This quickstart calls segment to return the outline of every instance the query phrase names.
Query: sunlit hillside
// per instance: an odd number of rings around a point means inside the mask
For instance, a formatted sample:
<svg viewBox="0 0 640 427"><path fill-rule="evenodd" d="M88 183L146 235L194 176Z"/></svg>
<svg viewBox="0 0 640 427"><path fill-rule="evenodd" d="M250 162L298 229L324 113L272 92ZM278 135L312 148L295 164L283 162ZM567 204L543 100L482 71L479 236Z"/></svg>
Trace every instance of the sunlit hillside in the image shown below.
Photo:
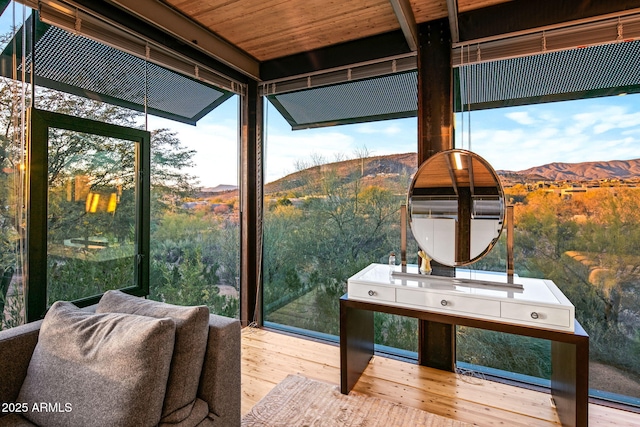
<svg viewBox="0 0 640 427"><path fill-rule="evenodd" d="M265 185L265 195L271 198L290 197L303 197L311 192L322 193L322 181L326 179L328 172L343 185L359 179L362 186L378 186L389 189L395 193L406 191L413 175L417 169L417 153L404 153L348 160L318 165L295 172ZM596 162L570 163L553 163L539 166L520 171L496 170L505 188L517 184L534 184L539 182L570 183L589 183L616 180L628 182L640 182L640 159L621 161L617 160Z"/></svg>

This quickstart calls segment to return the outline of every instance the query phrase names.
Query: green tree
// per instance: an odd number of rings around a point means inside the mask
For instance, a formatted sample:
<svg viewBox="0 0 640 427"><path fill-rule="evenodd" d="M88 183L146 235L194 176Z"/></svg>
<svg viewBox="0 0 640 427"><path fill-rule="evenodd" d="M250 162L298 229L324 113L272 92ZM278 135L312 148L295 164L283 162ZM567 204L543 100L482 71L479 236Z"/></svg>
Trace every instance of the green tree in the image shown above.
<svg viewBox="0 0 640 427"><path fill-rule="evenodd" d="M337 165L323 165L317 173L315 182L310 182L303 188L307 199L300 207L280 205L266 212L264 236L264 261L265 277L264 296L267 320L271 313L283 309L295 299L297 308L307 313L295 326L328 333L338 334L339 297L346 292L346 282L349 277L373 261L386 261L389 251L395 249L399 240L399 209L402 198L381 186L363 185L360 171L355 171L345 176ZM396 323L389 323L389 329L396 327ZM385 336L390 339L395 334Z"/></svg>
<svg viewBox="0 0 640 427"><path fill-rule="evenodd" d="M134 146L131 142L62 130L51 130L49 137L49 232L49 244L59 244L60 250L51 252L49 266L49 299L72 299L97 293L109 288L128 286L132 280L133 252L128 253L122 245L129 242L133 249L135 206ZM23 154L15 139L15 132L23 132L13 125L15 114L21 104L19 84L5 78L0 85L0 100L5 107L0 114L0 118L5 134L0 136L0 161L3 169L0 178L0 242L3 246L2 265L16 264L14 249L24 238L24 221L15 215L12 207L20 200L18 175ZM180 211L181 200L193 193L197 185L196 178L184 171L193 164L194 151L186 148L174 132L167 129L153 130L151 139L152 235L161 230L166 214ZM232 278L236 287L238 274L237 224L207 223L207 232L219 238L215 243L209 242L199 259L206 267L201 272L204 279L194 285L208 283L200 300L230 311L237 302L226 302L227 297L219 296L218 277ZM129 127L140 127L141 115L136 112L111 105L42 88L36 88L36 107L76 117L81 117ZM95 212L90 211L90 194L99 194L100 203ZM177 268L190 271L196 261L185 257ZM117 197L117 208L108 210L105 203L112 194ZM171 257L172 246L165 244L155 245L154 250L170 249L168 253L156 257ZM104 260L105 249L93 248L97 244L111 247L109 261ZM76 254L70 259L68 241L77 245ZM170 264L154 263L154 267L162 273ZM189 229L180 229L170 239L177 239ZM175 303L189 303L194 299L174 299ZM224 254L224 262L217 262L215 254ZM195 238L192 246L196 247L202 242ZM179 276L189 278L190 274L182 272ZM177 294L192 295L188 290Z"/></svg>

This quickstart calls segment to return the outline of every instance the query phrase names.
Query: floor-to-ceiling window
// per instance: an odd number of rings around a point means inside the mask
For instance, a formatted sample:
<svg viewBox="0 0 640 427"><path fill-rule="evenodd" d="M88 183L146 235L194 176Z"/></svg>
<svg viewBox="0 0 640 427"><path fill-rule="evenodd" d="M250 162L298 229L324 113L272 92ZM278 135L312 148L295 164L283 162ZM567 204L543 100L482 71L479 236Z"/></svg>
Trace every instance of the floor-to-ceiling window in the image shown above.
<svg viewBox="0 0 640 427"><path fill-rule="evenodd" d="M516 275L552 279L576 306L576 317L591 336L591 393L595 396L637 405L639 396L638 291L636 249L638 201L637 179L639 95L605 96L610 93L625 94L621 89L601 74L588 84L603 85L584 92L579 70L596 66L589 62L575 67L578 78L567 78L571 94L552 92L560 87L542 82L540 69L523 71L533 83L501 88L506 92L531 91L529 100L501 98L456 115L455 146L478 152L498 170L508 203L515 206L515 259ZM266 321L332 335L338 334L338 300L350 275L372 262L386 263L390 251L399 252L398 209L416 165L405 176L397 170L378 168L405 152L415 153L415 146L404 148L401 141L409 134L414 145L416 121L409 119L291 131L287 123L269 107L267 114L264 264L264 312ZM457 358L461 367L482 375L494 375L546 386L550 373L550 342L466 328L457 328ZM405 319L389 321L379 316L376 321L376 342L410 350L416 349L416 323ZM503 233L498 245L483 259L467 268L506 272L506 237ZM398 135L389 135L379 144L375 135L397 125ZM548 103L556 98L580 98L576 92L590 99ZM472 81L483 91L481 76L472 76ZM414 242L408 260L416 263ZM489 77L502 86L506 80ZM520 102L529 106L504 107ZM541 88L545 96L534 94Z"/></svg>
<svg viewBox="0 0 640 427"><path fill-rule="evenodd" d="M640 403L640 322L640 279L637 249L640 245L639 223L640 193L638 172L640 153L640 94L625 95L478 111L458 115L458 123L465 123L466 131L458 133L457 145L471 149L484 157L498 170L508 202L515 209L515 272L521 276L551 279L575 305L577 318L590 336L590 386L592 395L634 404ZM538 378L550 378L550 342L459 327L458 332L458 359L468 363ZM501 246L473 268L496 269L504 266L504 241Z"/></svg>
<svg viewBox="0 0 640 427"><path fill-rule="evenodd" d="M264 315L267 322L329 335L335 338L339 332L339 299L346 291L347 279L372 262L387 263L390 253L394 252L400 264L400 207L406 200L406 191L417 166L416 142L417 126L415 118L409 118L293 131L290 126L269 102L266 117L266 156L264 202ZM417 322L413 319L376 315L376 343L417 351ZM414 243L409 254L410 262L416 263L416 255Z"/></svg>
<svg viewBox="0 0 640 427"><path fill-rule="evenodd" d="M10 2L2 15L3 106L2 169L2 244L1 329L25 322L23 263L27 256L25 252L27 190L27 111L29 107L63 114L71 120L78 118L133 129L150 130L150 171L139 169L140 148L126 139L64 129L48 131L46 201L36 209L47 208L46 282L44 298L49 306L55 299L77 300L116 288L127 288L140 279L148 284L150 297L175 304L207 304L216 313L238 316L239 248L238 202L238 99L230 91L181 74L83 36L43 23L32 10ZM143 218L139 200L142 178L150 180L151 194L150 218ZM150 257L136 255L143 224L150 229ZM141 262L150 267L137 277ZM36 85L31 85L31 73L35 69ZM30 43L35 38L35 53Z"/></svg>
<svg viewBox="0 0 640 427"><path fill-rule="evenodd" d="M239 317L239 242L238 121L238 96L234 96L199 121L196 126L178 124L164 119L152 118L149 122L156 129L152 135L151 241L150 298L181 305L208 305L213 312L233 317Z"/></svg>

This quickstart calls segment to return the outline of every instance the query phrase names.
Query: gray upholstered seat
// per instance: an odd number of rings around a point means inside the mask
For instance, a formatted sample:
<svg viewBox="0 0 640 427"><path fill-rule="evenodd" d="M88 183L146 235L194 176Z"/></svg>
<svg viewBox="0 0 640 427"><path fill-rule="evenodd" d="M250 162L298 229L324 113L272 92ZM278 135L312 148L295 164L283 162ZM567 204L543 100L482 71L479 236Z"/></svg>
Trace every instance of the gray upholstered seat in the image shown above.
<svg viewBox="0 0 640 427"><path fill-rule="evenodd" d="M167 424L160 422L161 426L175 425L185 427L190 425L231 427L240 425L241 416L240 411L240 325L238 320L215 315L209 315L206 348L199 379L197 394L197 404L193 406L192 416L177 424ZM0 332L0 402L16 402L21 392L29 367L30 362L38 341L42 320ZM36 425L19 415L0 411L0 426L15 425ZM100 419L100 414L96 414L96 419ZM149 396L140 396L142 400ZM95 307L87 309L94 311Z"/></svg>

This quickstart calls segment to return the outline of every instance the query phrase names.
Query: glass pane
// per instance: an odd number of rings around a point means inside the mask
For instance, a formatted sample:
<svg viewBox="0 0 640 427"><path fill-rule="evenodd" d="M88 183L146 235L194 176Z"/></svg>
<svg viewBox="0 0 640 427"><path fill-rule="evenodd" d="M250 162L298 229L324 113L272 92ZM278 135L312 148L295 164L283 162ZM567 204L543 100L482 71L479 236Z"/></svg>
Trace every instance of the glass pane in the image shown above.
<svg viewBox="0 0 640 427"><path fill-rule="evenodd" d="M417 169L416 138L417 127L415 118L305 130L293 130L269 103L268 108L265 199L264 204L264 312L266 321L330 335L339 335L339 298L347 291L347 279L372 263L387 263L391 251L395 252L400 263L400 207L406 200L406 192L412 176ZM375 343L417 352L417 320L375 313ZM411 238L408 250L408 263L417 263L417 247Z"/></svg>
<svg viewBox="0 0 640 427"><path fill-rule="evenodd" d="M239 318L240 258L240 234L238 182L238 96L234 96L198 121L197 127L151 116L148 124L152 130L151 163L152 172L151 179L150 299L178 305L207 305L212 313Z"/></svg>
<svg viewBox="0 0 640 427"><path fill-rule="evenodd" d="M539 379L549 380L551 375L551 359L550 354L551 342L546 340L462 326L457 326L457 360L463 362L479 367L485 367L503 371L508 375L515 373Z"/></svg>
<svg viewBox="0 0 640 427"><path fill-rule="evenodd" d="M49 135L49 165L47 270L48 278L48 306L57 300L74 300L99 294L106 290L134 286L135 260L135 144L129 141L51 128Z"/></svg>
<svg viewBox="0 0 640 427"><path fill-rule="evenodd" d="M469 122L473 150L487 159L500 174L508 202L514 206L514 253L516 274L526 277L551 279L574 305L576 318L590 336L590 386L592 395L638 405L640 393L640 260L637 254L640 247L640 198L637 169L640 155L640 94L590 99L472 112L469 117L459 117L459 122ZM512 372L548 378L549 354L545 342L534 340L523 342L510 337L498 337L493 333L459 328L458 360ZM504 271L506 254L503 235L500 244L481 262L474 264L473 268ZM459 146L468 141L466 133L459 141Z"/></svg>
<svg viewBox="0 0 640 427"><path fill-rule="evenodd" d="M24 250L26 231L26 206L24 154L25 145L24 132L24 121L25 103L28 103L28 86L19 80L27 76L9 74L3 69L4 73L0 80L0 166L0 330L15 327L25 322L24 276L23 272L26 261ZM29 55L31 46L29 42L19 47L10 44L15 33L31 15L31 8L12 2L3 2L0 8L0 50L6 53L5 62L21 63L23 58ZM27 30L27 39L31 38L30 30Z"/></svg>

